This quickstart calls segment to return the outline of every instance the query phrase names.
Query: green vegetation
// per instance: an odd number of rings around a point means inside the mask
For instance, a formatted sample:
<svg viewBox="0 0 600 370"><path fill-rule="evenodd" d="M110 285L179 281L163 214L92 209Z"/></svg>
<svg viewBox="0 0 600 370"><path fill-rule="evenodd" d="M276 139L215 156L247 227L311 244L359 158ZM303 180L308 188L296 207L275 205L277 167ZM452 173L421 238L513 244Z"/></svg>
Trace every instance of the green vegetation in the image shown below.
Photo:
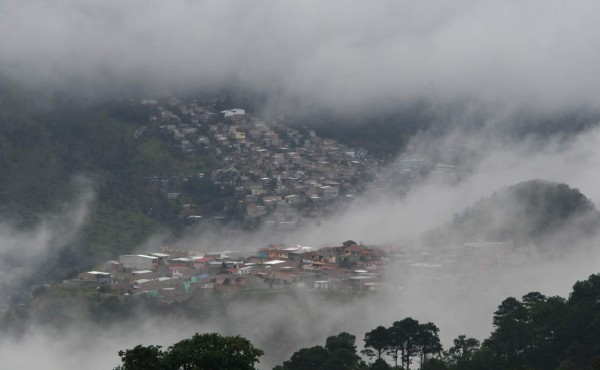
<svg viewBox="0 0 600 370"><path fill-rule="evenodd" d="M170 138L163 136L156 123L149 122L152 108L124 99L90 105L77 102L49 98L42 106L25 91L14 87L0 89L0 216L16 227L25 229L38 225L48 214L59 214L69 211L68 205L83 189L81 178L88 179L95 197L83 229L56 259L56 264L46 276L54 280L62 280L72 271L89 268L98 261L130 251L154 233L170 234L182 227L177 218L180 208L164 199L148 185L148 179L153 176L167 177L209 171L213 163L201 154L188 159L176 146ZM146 127L142 135L133 135L139 127Z"/></svg>
<svg viewBox="0 0 600 370"><path fill-rule="evenodd" d="M259 362L259 357L263 355L263 351L254 347L247 339L240 336L230 337L224 337L216 333L200 334L196 333L192 338L183 340L174 344L164 351L158 346L151 345L146 347L139 345L131 349L119 352L122 364L114 370L174 370L178 369L201 370L217 369L248 370L255 369L255 363Z"/></svg>
<svg viewBox="0 0 600 370"><path fill-rule="evenodd" d="M283 365L275 367L274 370L290 370L313 369L333 370L336 369L352 369L365 368L365 364L358 356L355 343L356 337L346 332L343 332L335 336L328 337L325 346L315 346L310 348L302 349L293 354L289 360L284 362Z"/></svg>
<svg viewBox="0 0 600 370"><path fill-rule="evenodd" d="M288 361L273 370L320 369L391 369L386 357L394 362L394 369L410 369L416 358L420 369L442 370L567 369L600 369L600 273L576 283L568 300L557 296L547 297L537 292L528 293L519 300L512 297L506 298L499 306L493 317L494 332L481 344L477 339L461 335L454 339L453 346L444 352L439 340L437 327L432 323L421 324L410 317L396 322L388 328L380 326L365 334L363 354L375 361L369 365L360 362L356 354L353 335L346 333L328 339L327 343L339 337L347 338L346 354L342 357L345 363L327 345L301 349L294 353Z"/></svg>
<svg viewBox="0 0 600 370"><path fill-rule="evenodd" d="M434 115L425 105L417 104L413 106L400 108L396 112L389 114L380 114L376 112L372 112L341 117L325 113L316 113L300 116L294 119L294 125L300 128L315 130L318 136L331 138L351 147L359 147L367 149L370 154L383 159L389 159L404 151L411 138L418 133L430 129L432 124L436 120Z"/></svg>
<svg viewBox="0 0 600 370"><path fill-rule="evenodd" d="M439 330L432 322L421 324L418 321L411 318L406 318L400 321L394 322L392 326L388 328L380 326L364 335L365 349L361 352L370 358L375 357L381 361L383 353L388 353L393 359L397 368L399 360L403 368L409 368L413 358L417 356L422 364L427 358L433 355L439 355L442 350L438 334Z"/></svg>
<svg viewBox="0 0 600 370"><path fill-rule="evenodd" d="M490 196L479 201L460 214L455 215L454 220L447 226L434 232L429 236L439 241L446 240L464 241L481 240L502 240L526 243L532 241L538 243L543 242L568 245L571 238L593 235L600 224L600 215L590 200L577 189L570 188L568 185L540 180L531 180L514 185L499 191Z"/></svg>

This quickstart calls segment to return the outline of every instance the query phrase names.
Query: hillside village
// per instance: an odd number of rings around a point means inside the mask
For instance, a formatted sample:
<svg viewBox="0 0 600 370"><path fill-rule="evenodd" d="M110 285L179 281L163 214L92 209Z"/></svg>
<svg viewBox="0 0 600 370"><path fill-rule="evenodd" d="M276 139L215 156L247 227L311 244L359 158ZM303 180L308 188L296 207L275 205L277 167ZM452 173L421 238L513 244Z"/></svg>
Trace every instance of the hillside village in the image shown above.
<svg viewBox="0 0 600 370"><path fill-rule="evenodd" d="M347 147L333 140L318 137L313 130L292 128L285 125L282 120L266 122L262 119L246 113L244 109L215 110L215 103L194 101L186 103L172 97L164 106L153 100L145 100L141 103L154 107L155 114L150 121L159 124L160 130L172 140L183 153L191 158L201 155L208 156L218 167L209 173L198 173L192 176L153 177L148 179L149 186L156 191L160 191L166 199L182 204L179 218L191 222L207 217L214 220L237 221L248 227L268 226L291 229L309 221L319 221L322 217L335 211L339 205L349 201L372 185L377 176L379 166L364 149ZM194 197L189 195L195 191L205 193L198 196L211 195L224 201L204 207L194 202ZM136 137L143 136L146 127L142 126L135 133Z"/></svg>
<svg viewBox="0 0 600 370"><path fill-rule="evenodd" d="M81 285L116 294L135 295L147 295L166 302L182 301L197 293L211 293L230 294L265 290L300 289L325 292L335 291L350 294L357 294L375 292L385 287L393 289L400 295L405 288L404 284L410 279L418 279L422 285L439 286L441 281L462 284L471 284L472 274L481 269L490 272L529 262L527 249L516 248L512 242L468 242L435 250L422 247L414 248L374 247L348 240L338 245L321 247L317 249L301 246L269 245L247 256L239 252L223 251L208 253L200 253L192 251L174 250L165 245L157 252L134 255L121 255L117 260L105 262L92 271L80 273L77 279L63 281L68 285Z"/></svg>
<svg viewBox="0 0 600 370"><path fill-rule="evenodd" d="M411 147L392 165L384 165L369 155L365 149L346 146L331 139L321 138L312 129L289 127L283 118L267 121L238 108L222 110L224 102L219 100L187 101L172 98L161 102L149 99L140 102L151 112L148 122L136 129L132 137L142 143L153 129L161 142L166 142L182 156L184 162L210 158L211 163L206 172L189 174L167 171L171 176L148 176L145 182L150 192L172 206L179 221L187 224L207 221L233 225L233 231L263 227L286 231L311 224L319 224L364 192L391 186L393 190L408 193L415 184L430 178L453 182L462 175L461 160L476 155L467 147L457 147L455 153L435 158L424 157ZM125 294L148 292L159 295L173 294L174 299L182 299L201 286L204 291L290 287L302 287L319 290L374 291L380 288L386 270L392 262L394 274L415 274L429 280L448 278L448 272L460 259L468 261L463 252L457 254L436 252L436 258L415 250L402 251L392 248L357 246L332 246L316 250L299 247L273 246L251 257L229 252L223 252L205 255L186 251L160 250L146 258L138 256L118 258L66 282L81 283ZM26 300L27 292L16 291L12 288L26 272L24 268L5 264L0 267L0 278L4 283L1 295L9 298L0 303L0 311L6 310L8 306ZM78 273L72 269L69 276Z"/></svg>
<svg viewBox="0 0 600 370"><path fill-rule="evenodd" d="M121 255L117 260L104 262L94 270L79 274L78 279L68 280L63 284L81 284L88 287L102 289L107 292L131 295L144 294L169 302L184 300L196 291L230 293L243 290L253 290L287 288L303 288L321 290L338 290L350 292L367 292L376 290L382 279L390 251L380 248L369 247L349 240L340 245L325 247L315 250L309 247L296 246L292 247L271 245L261 249L249 256L244 256L238 252L197 253L192 251L173 250L166 246L159 252L135 255Z"/></svg>

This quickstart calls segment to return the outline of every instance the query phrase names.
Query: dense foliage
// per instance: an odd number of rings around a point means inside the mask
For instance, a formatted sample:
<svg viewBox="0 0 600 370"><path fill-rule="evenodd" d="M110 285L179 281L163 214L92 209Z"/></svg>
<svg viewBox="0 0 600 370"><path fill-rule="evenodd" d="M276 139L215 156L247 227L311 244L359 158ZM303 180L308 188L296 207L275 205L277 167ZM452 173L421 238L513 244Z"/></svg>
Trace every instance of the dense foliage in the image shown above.
<svg viewBox="0 0 600 370"><path fill-rule="evenodd" d="M275 370L318 369L391 369L388 359L392 361L397 369L410 369L415 361L420 369L439 370L563 369L600 369L600 273L575 284L569 298L547 297L537 292L528 293L519 300L513 297L506 298L499 306L493 317L494 332L482 343L465 335L459 335L448 350L444 351L439 340L437 327L432 323L421 324L410 317L396 322L389 327L379 326L365 334L363 354L373 361L370 365L359 362L352 337L348 332L337 335L352 339L347 341L353 345L346 347L345 365L327 345L301 349Z"/></svg>
<svg viewBox="0 0 600 370"><path fill-rule="evenodd" d="M568 245L570 240L576 237L589 236L596 232L600 222L600 215L591 201L577 189L570 188L569 185L540 180L531 180L508 187L480 200L460 214L455 215L454 220L444 228L431 234L440 241L450 239L466 241L481 240L527 242Z"/></svg>
<svg viewBox="0 0 600 370"><path fill-rule="evenodd" d="M325 346L316 346L309 348L302 349L293 354L290 360L284 362L283 365L275 367L274 370L294 370L309 369L322 370L351 369L362 368L366 366L359 358L355 344L356 336L343 332L335 336L328 337Z"/></svg>
<svg viewBox="0 0 600 370"><path fill-rule="evenodd" d="M40 103L26 91L5 83L0 90L0 216L17 228L31 228L43 222L45 215L69 212L69 202L77 198L79 193L90 192L94 195L83 230L47 266L51 269L45 276L58 280L71 277L72 272L92 267L95 262L128 252L156 232L173 233L181 226L177 219L180 206L167 201L147 184L151 176L167 177L207 171L212 164L206 156L198 155L194 158L185 157L172 140L159 130L158 124L149 122L150 115L156 114L150 107L139 104L137 100L119 99L91 104L69 100L64 97L47 98ZM145 128L142 135L136 135L136 129Z"/></svg>
<svg viewBox="0 0 600 370"><path fill-rule="evenodd" d="M361 114L337 115L321 112L315 112L311 114L305 114L294 118L295 125L302 128L315 130L319 136L332 138L346 145L364 148L371 154L378 158L385 159L393 158L404 150L415 134L429 129L435 119L434 114L423 105L417 103L416 105L403 107L396 112L381 114L374 111Z"/></svg>
<svg viewBox="0 0 600 370"><path fill-rule="evenodd" d="M139 346L118 353L123 363L114 370L177 370L181 369L188 370L205 370L220 369L243 370L253 370L263 351L254 347L247 339L240 336L222 336L216 333L200 334L196 333L192 338L181 340L163 351L160 346Z"/></svg>

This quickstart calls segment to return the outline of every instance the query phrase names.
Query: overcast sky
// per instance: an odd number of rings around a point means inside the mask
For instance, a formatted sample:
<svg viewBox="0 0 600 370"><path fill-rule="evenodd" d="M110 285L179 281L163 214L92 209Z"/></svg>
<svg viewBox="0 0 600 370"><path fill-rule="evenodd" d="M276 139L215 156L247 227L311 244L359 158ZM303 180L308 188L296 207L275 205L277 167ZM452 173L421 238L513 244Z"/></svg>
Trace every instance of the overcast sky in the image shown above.
<svg viewBox="0 0 600 370"><path fill-rule="evenodd" d="M257 92L267 92L306 107L329 107L335 110L372 108L387 109L403 102L425 97L440 101L473 98L494 106L511 107L517 106L543 110L597 106L600 98L600 26L596 19L600 6L597 1L409 1L349 2L340 0L287 2L267 1L219 1L149 0L124 2L119 0L1 0L0 9L0 69L3 74L19 78L39 87L75 87L92 92L109 92L121 83L132 83L166 87L222 87L239 86Z"/></svg>

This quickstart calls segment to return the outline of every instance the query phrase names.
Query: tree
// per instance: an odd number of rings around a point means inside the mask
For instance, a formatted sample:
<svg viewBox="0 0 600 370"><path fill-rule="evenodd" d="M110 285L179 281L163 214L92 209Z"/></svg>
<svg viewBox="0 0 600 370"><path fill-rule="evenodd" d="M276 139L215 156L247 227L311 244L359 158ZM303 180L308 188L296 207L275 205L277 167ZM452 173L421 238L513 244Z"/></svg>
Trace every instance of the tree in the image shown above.
<svg viewBox="0 0 600 370"><path fill-rule="evenodd" d="M351 352L356 352L356 347L355 343L356 337L346 332L341 332L339 335L331 336L326 339L326 343L325 348L331 352L341 349L347 350Z"/></svg>
<svg viewBox="0 0 600 370"><path fill-rule="evenodd" d="M581 304L592 307L598 308L600 305L600 274L595 274L590 276L587 280L579 281L574 284L572 293L570 295L569 299L569 303L574 305L577 304Z"/></svg>
<svg viewBox="0 0 600 370"><path fill-rule="evenodd" d="M317 346L301 349L293 354L289 360L284 362L283 365L278 366L273 370L302 370L306 369L321 370L343 370L356 369L364 365L357 354L355 342L355 336L343 331L342 333L327 338L325 347Z"/></svg>
<svg viewBox="0 0 600 370"><path fill-rule="evenodd" d="M372 344L368 346L375 349L378 349L372 345L386 349L393 358L395 362L395 366L398 366L398 357L400 357L401 366L409 370L413 357L418 356L420 360L420 364L423 365L428 355L439 354L442 350L442 346L438 335L439 331L436 325L430 322L421 325L418 321L409 317L400 321L396 321L389 329L382 330L378 328L370 332L365 335L365 347L367 347L367 340Z"/></svg>
<svg viewBox="0 0 600 370"><path fill-rule="evenodd" d="M403 349L404 351L404 331L400 326L400 322L394 322L392 326L388 328L390 335L390 342L387 353L393 358L396 368L398 365L398 359L400 356L401 362L404 360Z"/></svg>
<svg viewBox="0 0 600 370"><path fill-rule="evenodd" d="M538 305L539 305L545 302L547 298L542 294L538 292L530 292L522 297L522 301L523 305L530 314Z"/></svg>
<svg viewBox="0 0 600 370"><path fill-rule="evenodd" d="M315 347L301 349L296 352L291 356L290 360L284 362L282 367L280 366L281 370L293 370L316 369L321 369L324 363L328 356L328 351L324 347L320 346L313 346Z"/></svg>
<svg viewBox="0 0 600 370"><path fill-rule="evenodd" d="M398 366L398 355L400 352L401 365L403 368L410 369L411 360L418 352L418 346L417 348L419 329L419 322L409 317L402 320L394 322L392 326L389 330L391 334L390 348L389 352L395 360L395 365Z"/></svg>
<svg viewBox="0 0 600 370"><path fill-rule="evenodd" d="M373 361L375 362L370 366L370 370L391 370L392 368L386 361L381 358L376 359L378 360Z"/></svg>
<svg viewBox="0 0 600 370"><path fill-rule="evenodd" d="M331 370L354 369L359 365L360 358L357 354L355 342L357 337L346 332L341 333L327 338L325 348L329 351L329 356L323 365L323 370Z"/></svg>
<svg viewBox="0 0 600 370"><path fill-rule="evenodd" d="M439 333L439 329L436 325L431 322L419 325L417 334L416 339L416 346L419 353L420 361L422 365L425 361L428 355L440 354L442 350L442 345L441 345L438 333Z"/></svg>
<svg viewBox="0 0 600 370"><path fill-rule="evenodd" d="M259 357L265 352L254 347L247 339L240 336L230 337L224 337L216 333L200 334L196 334L190 339L186 339L179 342L170 347L167 356L169 364L177 369L215 369L219 368L228 369L254 369L254 364L259 361Z"/></svg>
<svg viewBox="0 0 600 370"><path fill-rule="evenodd" d="M377 328L365 334L364 343L365 341L365 348L362 352L370 358L376 355L377 359L381 359L381 355L390 347L391 338L390 337L390 333L388 329L382 326L378 326Z"/></svg>
<svg viewBox="0 0 600 370"><path fill-rule="evenodd" d="M431 358L429 359L425 359L420 368L420 370L444 370L448 369L448 367L444 361L440 359L435 358Z"/></svg>
<svg viewBox="0 0 600 370"><path fill-rule="evenodd" d="M162 351L160 346L155 346L151 345L146 347L138 344L135 348L123 351L119 351L118 354L123 364L115 368L115 370L160 370L164 369L164 352Z"/></svg>
<svg viewBox="0 0 600 370"><path fill-rule="evenodd" d="M568 306L564 321L566 328L561 339L557 336L557 340L562 339L562 344L564 348L571 347L574 349L565 351L565 355L566 359L576 362L583 368L591 358L600 356L600 274L595 274L590 276L587 280L575 282L573 289L567 302ZM578 351L573 350L578 347ZM578 353L585 354L580 356Z"/></svg>
<svg viewBox="0 0 600 370"><path fill-rule="evenodd" d="M134 349L118 352L123 364L115 370L141 370L148 369L165 370L174 369L193 370L224 369L251 370L255 369L254 364L259 362L259 357L263 355L263 351L254 347L247 339L240 336L230 337L224 337L216 333L200 334L196 333L193 337L176 343L163 352L156 346L143 347L138 345Z"/></svg>
<svg viewBox="0 0 600 370"><path fill-rule="evenodd" d="M460 335L453 341L454 345L448 350L448 358L450 363L457 366L457 368L461 368L466 363L472 360L474 355L480 347L480 343L477 339L473 338L467 338L466 335Z"/></svg>
<svg viewBox="0 0 600 370"><path fill-rule="evenodd" d="M493 323L496 329L492 334L490 338L485 341L485 344L498 354L508 367L514 366L518 361L518 357L523 354L531 340L531 337L528 325L528 316L526 307L519 301L513 297L509 297L502 302L498 309L494 314Z"/></svg>

